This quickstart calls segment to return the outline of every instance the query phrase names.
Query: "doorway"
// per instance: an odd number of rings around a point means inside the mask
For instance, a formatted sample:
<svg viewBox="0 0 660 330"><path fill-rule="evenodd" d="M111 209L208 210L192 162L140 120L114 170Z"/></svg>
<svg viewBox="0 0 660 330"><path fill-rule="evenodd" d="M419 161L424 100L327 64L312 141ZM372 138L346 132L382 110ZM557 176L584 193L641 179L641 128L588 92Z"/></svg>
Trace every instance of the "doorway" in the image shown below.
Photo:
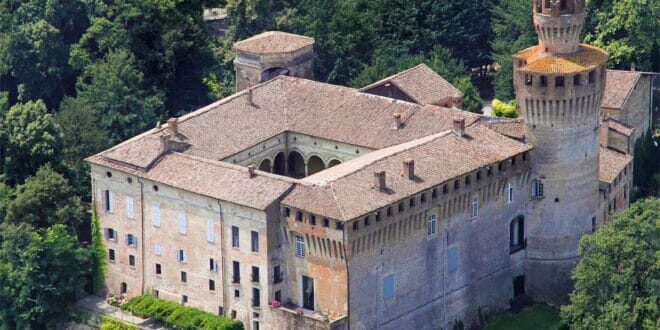
<svg viewBox="0 0 660 330"><path fill-rule="evenodd" d="M514 278L513 283L514 293L514 297L518 297L525 294L525 277L526 276L522 275Z"/></svg>
<svg viewBox="0 0 660 330"><path fill-rule="evenodd" d="M306 276L302 276L302 284L303 308L314 311L315 302L314 299L314 280L311 278Z"/></svg>

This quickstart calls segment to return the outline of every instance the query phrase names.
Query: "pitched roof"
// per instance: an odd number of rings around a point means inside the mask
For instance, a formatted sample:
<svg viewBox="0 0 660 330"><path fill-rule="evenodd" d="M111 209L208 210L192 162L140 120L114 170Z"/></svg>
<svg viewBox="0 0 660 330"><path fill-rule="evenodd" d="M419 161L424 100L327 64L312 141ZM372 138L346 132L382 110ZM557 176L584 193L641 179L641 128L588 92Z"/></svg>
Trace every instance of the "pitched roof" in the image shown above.
<svg viewBox="0 0 660 330"><path fill-rule="evenodd" d="M466 137L460 137L450 132L444 132L378 151L346 162L301 180L284 199L281 203L330 218L345 221L351 220L457 177L532 149L532 146L503 136L489 129L481 123L476 123L466 129ZM374 173L385 170L387 191L383 192L373 189ZM412 181L402 174L402 161L408 158L415 160L415 177Z"/></svg>
<svg viewBox="0 0 660 330"><path fill-rule="evenodd" d="M238 51L247 52L255 54L286 53L293 52L297 50L314 44L314 38L277 31L268 31L252 37L235 43L233 47Z"/></svg>
<svg viewBox="0 0 660 330"><path fill-rule="evenodd" d="M605 89L603 95L601 106L605 108L621 109L637 83L642 73L634 71L607 70Z"/></svg>
<svg viewBox="0 0 660 330"><path fill-rule="evenodd" d="M599 160L600 165L599 172L599 180L603 182L609 183L613 183L614 179L621 173L628 164L632 162L632 156L621 153L608 148L600 147Z"/></svg>
<svg viewBox="0 0 660 330"><path fill-rule="evenodd" d="M520 140L522 140L525 138L526 128L526 124L522 118L514 119L509 119L503 118L482 116L481 120L486 126L495 131L503 135Z"/></svg>
<svg viewBox="0 0 660 330"><path fill-rule="evenodd" d="M611 117L607 119L608 124L608 128L612 130L621 134L629 137L633 135L634 131L634 128L628 126L623 123L616 120Z"/></svg>
<svg viewBox="0 0 660 330"><path fill-rule="evenodd" d="M608 53L601 49L596 47L584 44L580 44L578 51L572 54L566 55L555 55L540 51L540 46L538 45L528 48L514 55L515 58L527 62L519 69L523 72L541 74L553 74L576 73L585 72L596 68L606 63L608 58Z"/></svg>
<svg viewBox="0 0 660 330"><path fill-rule="evenodd" d="M420 104L438 104L440 101L449 97L459 98L463 95L461 91L456 88L424 63L414 67L383 79L360 89L360 91L368 93L369 90L387 83L393 84L417 103Z"/></svg>

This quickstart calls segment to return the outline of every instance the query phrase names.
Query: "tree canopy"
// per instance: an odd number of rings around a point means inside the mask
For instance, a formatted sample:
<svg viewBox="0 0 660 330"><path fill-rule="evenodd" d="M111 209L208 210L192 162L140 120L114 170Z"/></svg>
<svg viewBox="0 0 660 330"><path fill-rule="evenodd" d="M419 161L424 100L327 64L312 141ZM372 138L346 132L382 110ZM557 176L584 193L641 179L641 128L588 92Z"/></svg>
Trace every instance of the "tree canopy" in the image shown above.
<svg viewBox="0 0 660 330"><path fill-rule="evenodd" d="M633 203L628 210L614 216L612 223L581 239L579 246L580 260L573 273L575 289L570 296L570 304L562 307L561 314L564 321L574 329L660 329L660 299L658 292L660 284L660 199L654 198Z"/></svg>

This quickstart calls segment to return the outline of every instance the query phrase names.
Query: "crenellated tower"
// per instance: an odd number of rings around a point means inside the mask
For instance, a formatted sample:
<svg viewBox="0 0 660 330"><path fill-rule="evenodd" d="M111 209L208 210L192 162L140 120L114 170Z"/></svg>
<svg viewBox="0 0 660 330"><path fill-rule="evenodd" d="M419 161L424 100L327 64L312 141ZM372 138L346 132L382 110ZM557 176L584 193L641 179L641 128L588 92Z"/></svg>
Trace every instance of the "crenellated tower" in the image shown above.
<svg viewBox="0 0 660 330"><path fill-rule="evenodd" d="M535 299L556 305L565 302L571 288L570 273L578 259L577 249L578 241L584 233L591 231L591 219L595 216L598 203L599 146L597 132L601 99L605 84L607 53L599 48L579 43L580 32L584 24L584 0L533 0L534 27L538 36L539 43L514 55L514 86L521 113L525 120L527 141L535 146L532 198L528 205L527 238L526 289Z"/></svg>

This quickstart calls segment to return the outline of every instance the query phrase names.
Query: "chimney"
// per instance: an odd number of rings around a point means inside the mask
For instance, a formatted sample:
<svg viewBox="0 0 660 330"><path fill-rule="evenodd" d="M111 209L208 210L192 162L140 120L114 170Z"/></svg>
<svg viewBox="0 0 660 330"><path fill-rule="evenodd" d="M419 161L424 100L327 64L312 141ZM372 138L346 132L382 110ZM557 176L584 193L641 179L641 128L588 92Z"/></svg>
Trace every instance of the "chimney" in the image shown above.
<svg viewBox="0 0 660 330"><path fill-rule="evenodd" d="M631 69L629 70L633 71L636 71L636 65L633 61L631 64Z"/></svg>
<svg viewBox="0 0 660 330"><path fill-rule="evenodd" d="M374 172L374 187L372 188L382 191L386 188L386 172L382 171L380 172Z"/></svg>
<svg viewBox="0 0 660 330"><path fill-rule="evenodd" d="M393 120L394 118L395 125L394 129L398 129L402 128L403 124L402 115L401 113L394 113L393 116Z"/></svg>
<svg viewBox="0 0 660 330"><path fill-rule="evenodd" d="M160 136L161 145L161 149L162 153L166 153L170 151L171 146L170 139L171 138L170 135L165 134Z"/></svg>
<svg viewBox="0 0 660 330"><path fill-rule="evenodd" d="M415 176L415 169L414 160L410 158L407 158L403 160L403 171L404 171L403 175L412 180Z"/></svg>
<svg viewBox="0 0 660 330"><path fill-rule="evenodd" d="M253 106L254 104L253 105L252 91L252 87L248 88L246 96L247 102L247 103L249 106Z"/></svg>
<svg viewBox="0 0 660 330"><path fill-rule="evenodd" d="M248 169L249 178L253 178L257 175L255 174L256 166L252 164L253 165L248 165L247 169Z"/></svg>
<svg viewBox="0 0 660 330"><path fill-rule="evenodd" d="M178 133L178 119L176 118L171 118L167 120L168 128L168 129L172 136L176 136Z"/></svg>
<svg viewBox="0 0 660 330"><path fill-rule="evenodd" d="M162 126L160 121L157 121L156 128L160 129Z"/></svg>
<svg viewBox="0 0 660 330"><path fill-rule="evenodd" d="M458 135L459 137L463 137L465 134L465 119L463 118L454 118L453 121L453 129L454 133Z"/></svg>
<svg viewBox="0 0 660 330"><path fill-rule="evenodd" d="M602 120L599 127L598 132L599 142L602 147L607 148L609 144L609 123L608 125L609 118L609 114L605 113L602 116Z"/></svg>

